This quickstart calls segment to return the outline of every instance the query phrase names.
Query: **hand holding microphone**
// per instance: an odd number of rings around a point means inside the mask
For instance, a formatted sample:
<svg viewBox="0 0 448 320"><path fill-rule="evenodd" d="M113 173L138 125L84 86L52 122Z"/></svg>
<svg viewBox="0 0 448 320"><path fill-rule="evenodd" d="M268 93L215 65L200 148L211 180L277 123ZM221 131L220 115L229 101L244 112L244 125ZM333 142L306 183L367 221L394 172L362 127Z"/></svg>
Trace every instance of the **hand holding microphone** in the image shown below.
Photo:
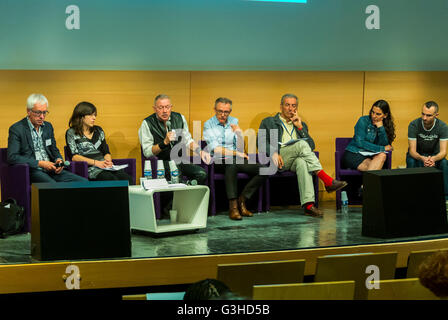
<svg viewBox="0 0 448 320"><path fill-rule="evenodd" d="M56 174L60 174L64 168L70 166L70 162L68 161L62 161L62 159L58 159L54 164L55 170L54 170Z"/></svg>
<svg viewBox="0 0 448 320"><path fill-rule="evenodd" d="M174 129L172 129L170 120L166 121L166 126L167 134L165 138L164 142L167 146L169 143L172 147L173 145L173 143L176 139L176 134Z"/></svg>
<svg viewBox="0 0 448 320"><path fill-rule="evenodd" d="M55 167L58 168L62 167L66 168L70 166L70 162L68 161L63 161L61 160L55 163Z"/></svg>

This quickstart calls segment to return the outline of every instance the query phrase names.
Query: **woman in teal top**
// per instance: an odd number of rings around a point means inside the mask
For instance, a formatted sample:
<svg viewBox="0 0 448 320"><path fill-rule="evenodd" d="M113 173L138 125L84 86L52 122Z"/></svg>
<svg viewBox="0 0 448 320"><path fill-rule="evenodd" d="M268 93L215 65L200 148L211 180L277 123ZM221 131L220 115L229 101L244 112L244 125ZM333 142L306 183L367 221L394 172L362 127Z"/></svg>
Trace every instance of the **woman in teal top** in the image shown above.
<svg viewBox="0 0 448 320"><path fill-rule="evenodd" d="M361 117L355 126L354 131L354 137L347 147L342 158L342 168L356 169L360 171L378 170L382 168L386 159L386 152L394 150L391 145L395 138L395 127L389 104L384 100L378 100L373 105L368 115Z"/></svg>

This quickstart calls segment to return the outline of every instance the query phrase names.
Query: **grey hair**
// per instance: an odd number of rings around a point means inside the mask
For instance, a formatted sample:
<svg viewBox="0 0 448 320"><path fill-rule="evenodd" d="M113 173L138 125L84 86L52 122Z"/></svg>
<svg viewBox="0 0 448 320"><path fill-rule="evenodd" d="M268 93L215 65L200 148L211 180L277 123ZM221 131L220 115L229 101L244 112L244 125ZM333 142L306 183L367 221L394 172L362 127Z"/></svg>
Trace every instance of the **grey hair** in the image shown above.
<svg viewBox="0 0 448 320"><path fill-rule="evenodd" d="M27 100L27 108L28 110L32 110L34 107L35 103L46 104L48 109L49 105L47 98L42 94L38 94L34 93L30 95Z"/></svg>
<svg viewBox="0 0 448 320"><path fill-rule="evenodd" d="M232 100L229 99L224 97L220 97L216 99L215 104L215 110L218 103L221 103L226 104L230 104L230 108L232 111Z"/></svg>
<svg viewBox="0 0 448 320"><path fill-rule="evenodd" d="M167 99L171 100L171 99L168 95L162 94L160 94L156 96L154 100L154 106L156 105L157 101L163 99Z"/></svg>
<svg viewBox="0 0 448 320"><path fill-rule="evenodd" d="M286 94L284 94L281 99L281 105L285 104L284 103L284 100L288 98L295 98L298 104L299 100L298 97L296 95L289 93Z"/></svg>

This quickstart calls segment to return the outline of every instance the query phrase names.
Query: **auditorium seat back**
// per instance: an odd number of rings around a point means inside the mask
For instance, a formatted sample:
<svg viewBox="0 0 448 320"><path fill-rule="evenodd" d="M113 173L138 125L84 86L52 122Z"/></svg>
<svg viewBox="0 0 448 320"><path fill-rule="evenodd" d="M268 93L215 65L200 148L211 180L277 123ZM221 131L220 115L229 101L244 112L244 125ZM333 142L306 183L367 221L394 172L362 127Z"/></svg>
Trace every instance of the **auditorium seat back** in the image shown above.
<svg viewBox="0 0 448 320"><path fill-rule="evenodd" d="M355 280L355 294L354 299L359 300L366 300L368 288L367 290L366 282L369 276L373 276L376 274L370 270L374 265L378 271L378 280L383 279L394 279L397 260L397 252L388 252L386 253L367 253L340 255L324 256L318 257L316 263L315 282L341 281L350 280Z"/></svg>
<svg viewBox="0 0 448 320"><path fill-rule="evenodd" d="M411 278L409 279L401 279L385 280L381 280L379 284L379 289L372 289L367 292L367 299L370 300L441 300L436 296L428 289L423 286L420 282L418 278Z"/></svg>
<svg viewBox="0 0 448 320"><path fill-rule="evenodd" d="M227 264L219 264L217 267L217 279L223 282L230 288L232 292L241 296L248 298L252 297L253 285L272 284L276 284L299 283L303 282L305 265L305 260L289 260L287 261L274 261L247 263Z"/></svg>
<svg viewBox="0 0 448 320"><path fill-rule="evenodd" d="M355 288L355 281L349 281L324 282L314 283L283 284L273 285L255 285L253 288L253 299L256 300L353 300Z"/></svg>
<svg viewBox="0 0 448 320"><path fill-rule="evenodd" d="M407 271L406 278L414 278L418 277L418 270L421 263L428 257L433 254L437 252L439 250L422 250L420 251L411 251L408 258Z"/></svg>

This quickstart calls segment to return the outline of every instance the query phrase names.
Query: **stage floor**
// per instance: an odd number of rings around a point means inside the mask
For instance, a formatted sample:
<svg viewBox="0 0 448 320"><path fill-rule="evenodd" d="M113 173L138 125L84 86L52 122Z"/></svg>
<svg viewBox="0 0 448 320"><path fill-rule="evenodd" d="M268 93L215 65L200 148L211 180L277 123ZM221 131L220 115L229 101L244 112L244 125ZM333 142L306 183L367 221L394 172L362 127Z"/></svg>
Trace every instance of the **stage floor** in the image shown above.
<svg viewBox="0 0 448 320"><path fill-rule="evenodd" d="M164 235L156 237L150 234L132 233L132 258L144 258L236 253L298 249L372 244L422 240L442 238L448 238L448 234L442 234L426 236L386 239L361 236L362 222L362 207L350 207L349 213L345 215L336 211L334 202L322 202L320 207L325 213L324 218L315 218L304 215L303 209L296 207L281 208L276 206L273 211L256 214L252 217L237 221L230 220L225 211L213 217L208 217L207 228L192 233ZM12 235L4 239L0 239L0 264L23 264L40 262L30 257L30 246L31 234ZM170 221L161 220L162 224Z"/></svg>

